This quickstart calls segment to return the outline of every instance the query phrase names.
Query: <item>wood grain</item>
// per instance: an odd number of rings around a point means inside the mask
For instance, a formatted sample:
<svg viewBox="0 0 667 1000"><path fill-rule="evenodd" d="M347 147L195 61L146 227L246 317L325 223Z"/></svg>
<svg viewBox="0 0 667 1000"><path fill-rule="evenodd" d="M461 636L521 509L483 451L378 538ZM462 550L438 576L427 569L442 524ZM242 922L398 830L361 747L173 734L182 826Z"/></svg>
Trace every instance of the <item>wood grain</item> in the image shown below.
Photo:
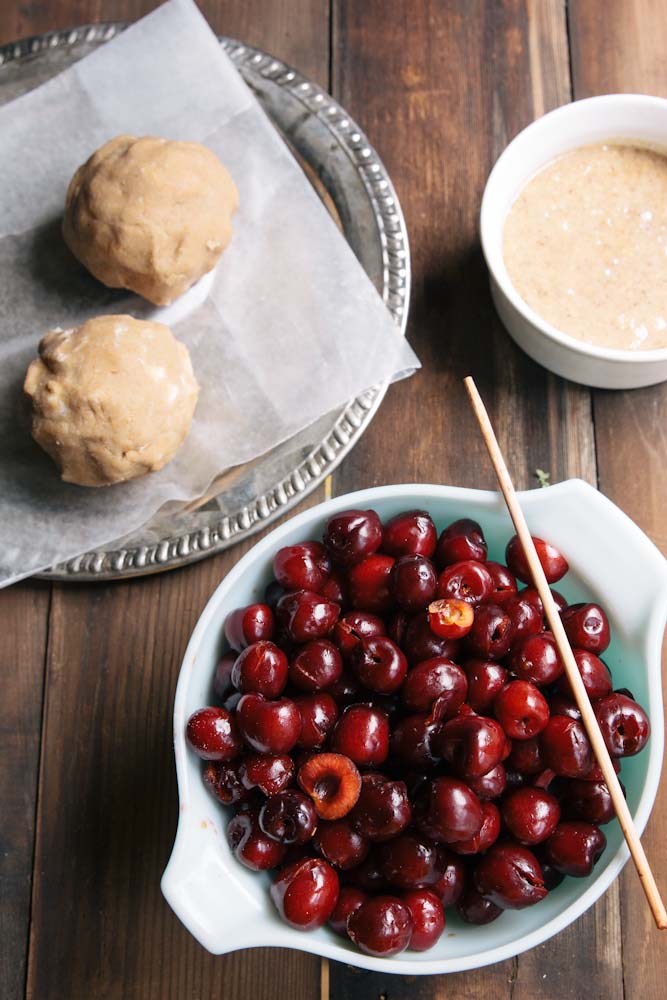
<svg viewBox="0 0 667 1000"><path fill-rule="evenodd" d="M664 457L667 446L667 384L628 392L596 391L593 397L601 490L624 509L647 533L667 554L667 519L664 502L667 489L667 468ZM664 59L667 31L664 4L656 0L615 0L605 5L605 17L596 17L591 4L575 0L569 10L574 94L579 98L607 92L645 92L667 97L667 66ZM655 931L632 872L625 871L621 879L624 972L626 997L659 997L665 994L665 971L667 967L667 940ZM663 781L643 842L664 893L667 889L667 841L664 833L667 823L667 790Z"/></svg>
<svg viewBox="0 0 667 1000"><path fill-rule="evenodd" d="M50 589L48 585L33 582L19 585L2 594L0 601L0 670L2 678L2 694L0 698L0 733L2 737L2 766L0 770L0 797L2 820L0 839L0 882L2 886L0 905L0 995L5 1000L18 1000L24 992L31 893L36 803L41 728L43 684Z"/></svg>

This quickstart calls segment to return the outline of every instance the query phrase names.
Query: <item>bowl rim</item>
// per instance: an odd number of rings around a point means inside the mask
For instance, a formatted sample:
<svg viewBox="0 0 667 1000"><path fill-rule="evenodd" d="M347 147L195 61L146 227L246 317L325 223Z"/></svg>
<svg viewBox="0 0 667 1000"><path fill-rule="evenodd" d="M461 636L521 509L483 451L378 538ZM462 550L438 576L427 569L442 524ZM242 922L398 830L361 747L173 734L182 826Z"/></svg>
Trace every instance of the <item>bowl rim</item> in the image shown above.
<svg viewBox="0 0 667 1000"><path fill-rule="evenodd" d="M245 940L235 941L230 949L221 950L180 899L179 867L187 854L188 821L186 817L190 785L187 748L185 739L186 695L201 639L219 612L219 606L236 583L258 559L273 552L285 534L337 510L409 494L413 500L432 498L436 494L463 504L480 501L490 507L503 505L498 492L432 484L400 484L370 488L336 496L285 520L246 552L216 587L195 626L184 655L176 689L173 733L179 801L178 825L172 851L161 881L161 891L179 918L204 947L217 954L253 947L287 947L370 970L402 975L431 975L473 970L519 955L556 935L590 908L612 884L629 858L628 846L623 842L598 877L564 911L517 939L467 956L428 960L408 959L401 955L401 959L372 957L345 945L295 930L284 924L261 925ZM646 647L652 654L646 661L648 676L658 681L649 687L649 713L652 729L646 778L633 818L640 836L645 828L658 790L664 746L661 664L662 639L667 619L667 561L640 528L610 500L582 479L570 479L548 487L550 497L592 497L633 534L635 544L661 581L646 630ZM524 512L540 501L544 491L535 489L518 493Z"/></svg>
<svg viewBox="0 0 667 1000"><path fill-rule="evenodd" d="M542 115L519 132L506 146L494 164L484 188L479 218L479 227L481 246L488 269L499 289L513 307L539 334L575 354L620 366L624 364L632 366L667 361L667 348L633 351L629 349L608 348L586 343L564 332L541 317L516 291L505 266L501 247L497 251L493 245L497 227L490 221L495 195L495 189L511 151L516 145L553 127L563 120L579 114L582 108L594 106L601 110L609 106L619 106L629 111L639 104L667 113L667 99L652 95L637 93L612 93L572 101ZM566 144L559 155L587 143ZM629 117L629 135L617 138L632 142L632 125ZM551 156L544 159L539 169L546 167L555 157ZM520 190L535 176L536 171L522 183ZM501 237L506 215L501 222ZM667 127L665 133L665 146L667 149ZM609 135L610 142L617 137Z"/></svg>

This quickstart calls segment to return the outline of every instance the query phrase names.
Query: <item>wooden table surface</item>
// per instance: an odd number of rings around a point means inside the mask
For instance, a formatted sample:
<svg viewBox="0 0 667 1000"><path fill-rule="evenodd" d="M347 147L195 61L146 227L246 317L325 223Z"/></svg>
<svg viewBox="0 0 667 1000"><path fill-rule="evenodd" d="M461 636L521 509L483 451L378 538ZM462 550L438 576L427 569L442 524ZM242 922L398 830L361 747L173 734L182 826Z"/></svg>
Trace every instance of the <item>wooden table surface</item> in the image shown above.
<svg viewBox="0 0 667 1000"><path fill-rule="evenodd" d="M627 870L595 908L546 945L490 968L451 977L409 978L364 972L295 952L268 949L211 957L191 938L162 899L158 882L171 848L178 813L170 729L174 688L186 641L211 591L248 545L183 570L129 582L88 586L26 582L0 595L3 766L0 772L1 848L0 997L42 1000L218 1000L334 1000L459 1000L566 998L657 1000L667 993L667 936L657 937L634 873ZM365 129L395 181L410 233L414 279L409 336L425 367L417 376L392 388L365 437L333 476L333 493L404 480L492 487L492 474L464 399L461 377L472 370L483 392L519 485L533 487L536 467L549 470L553 482L576 475L598 485L667 552L667 385L630 392L589 391L547 374L514 347L493 312L477 235L480 198L489 169L509 139L535 117L574 98L605 92L638 91L667 95L667 4L657 0L208 0L201 5L214 29L267 49L327 87ZM0 4L0 42L91 21L137 18L155 5L151 0L27 0ZM663 783L644 842L664 891L667 887L667 783Z"/></svg>

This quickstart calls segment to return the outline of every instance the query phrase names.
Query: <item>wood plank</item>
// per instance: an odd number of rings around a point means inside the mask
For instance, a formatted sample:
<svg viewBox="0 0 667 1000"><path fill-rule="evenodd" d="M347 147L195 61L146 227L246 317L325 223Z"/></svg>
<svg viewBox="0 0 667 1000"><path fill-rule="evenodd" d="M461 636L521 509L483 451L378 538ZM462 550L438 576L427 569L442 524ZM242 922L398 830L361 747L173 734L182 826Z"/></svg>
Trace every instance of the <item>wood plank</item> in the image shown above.
<svg viewBox="0 0 667 1000"><path fill-rule="evenodd" d="M186 997L218 996L264 1000L277 996L312 997L319 992L320 962L300 953L269 949L214 958L203 951L170 911L159 892L159 878L169 856L176 824L177 804L171 735L174 687L187 639L212 589L252 542L248 542L227 554L165 576L92 587L55 587L47 677L37 847L27 995L38 1000L86 1000L90 997L177 1000ZM215 29L258 45L296 65L326 85L328 78L328 5L326 0L262 0L219 2L203 4ZM49 5L47 24L43 6L35 4L35 19L13 21L11 30L22 34L75 22L131 17L150 5L115 2L63 3ZM323 498L321 489L307 504Z"/></svg>
<svg viewBox="0 0 667 1000"><path fill-rule="evenodd" d="M409 337L425 366L415 378L392 387L375 422L334 478L336 491L398 481L442 482L495 488L493 474L469 413L460 379L472 371L489 407L516 479L524 487L535 486L534 468L549 469L553 481L576 475L596 483L590 392L544 373L511 343L494 313L477 236L477 221L482 191L490 168L507 142L533 118L570 99L565 11L561 2L533 2L392 4L390 19L383 15L384 4L368 1L363 5L334 5L332 91L364 128L390 171L406 217L411 240L414 281ZM389 995L393 998L523 998L578 996L593 954L599 955L594 996L622 997L617 895L611 894L592 912L542 948L492 968L440 979L404 980L331 965L332 995L341 1000Z"/></svg>
<svg viewBox="0 0 667 1000"><path fill-rule="evenodd" d="M2 678L2 696L0 700L0 727L3 765L0 769L0 802L2 806L2 834L0 842L0 882L2 886L0 909L0 995L7 1000L18 1000L24 993L30 908L44 674L50 589L48 584L28 581L0 594L0 670Z"/></svg>
<svg viewBox="0 0 667 1000"><path fill-rule="evenodd" d="M667 469L664 461L667 414L667 384L650 388L625 392L595 391L594 398L595 426L601 490L622 507L647 533L663 551L667 554L667 517L663 503L667 487ZM569 12L574 93L577 99L605 92L643 92L667 97L667 67L664 60L667 32L664 4L656 0L615 0L605 5L604 16L597 16L589 3L573 0ZM634 872L626 870L620 880L622 909L623 953L626 998L664 996L665 976L667 969L667 939L656 932ZM667 890L667 842L664 832L667 822L667 788L663 780L643 843L664 894Z"/></svg>

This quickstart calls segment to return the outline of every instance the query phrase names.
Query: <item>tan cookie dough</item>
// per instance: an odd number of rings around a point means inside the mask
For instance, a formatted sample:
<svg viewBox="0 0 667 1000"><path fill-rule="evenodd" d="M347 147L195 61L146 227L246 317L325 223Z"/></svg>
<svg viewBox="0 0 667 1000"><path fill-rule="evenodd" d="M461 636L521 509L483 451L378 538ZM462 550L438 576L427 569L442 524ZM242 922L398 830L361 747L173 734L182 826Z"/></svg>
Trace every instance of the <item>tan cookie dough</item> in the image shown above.
<svg viewBox="0 0 667 1000"><path fill-rule="evenodd" d="M52 457L61 470L63 481L86 486L102 486L134 478L162 468L174 455L188 435L199 391L187 349L164 324L137 320L127 315L112 315L95 318L74 329L49 331L39 344L39 358L30 363L23 386L33 405L32 435L40 446Z"/></svg>
<svg viewBox="0 0 667 1000"><path fill-rule="evenodd" d="M169 304L215 266L232 237L231 219L238 205L238 193L233 180L216 155L202 144L149 137L118 136L101 147L75 173L68 188L63 223L63 236L72 253L102 283L113 288L128 288L157 305Z"/></svg>

